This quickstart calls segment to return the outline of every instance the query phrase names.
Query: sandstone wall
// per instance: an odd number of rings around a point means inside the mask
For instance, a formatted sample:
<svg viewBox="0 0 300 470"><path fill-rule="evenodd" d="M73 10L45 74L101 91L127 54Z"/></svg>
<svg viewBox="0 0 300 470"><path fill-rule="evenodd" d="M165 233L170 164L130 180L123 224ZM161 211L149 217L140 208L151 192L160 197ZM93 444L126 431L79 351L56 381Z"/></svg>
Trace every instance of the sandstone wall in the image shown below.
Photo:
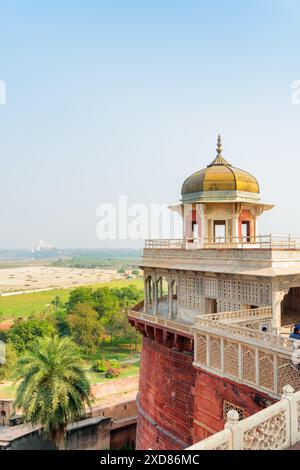
<svg viewBox="0 0 300 470"><path fill-rule="evenodd" d="M144 337L141 360L139 394L137 399L138 419L136 449L171 450L180 450L223 429L225 422L223 414L223 405L225 401L244 410L244 417L251 415L272 404L275 400L251 388L214 375L193 367L192 364L193 358L191 354L180 352L162 345L148 337Z"/></svg>
<svg viewBox="0 0 300 470"><path fill-rule="evenodd" d="M191 392L195 382L195 371L192 365L193 355L176 351L163 346L148 337L144 337L141 359L139 392L138 399L138 411L139 409L136 449L179 449L189 446L193 441L193 419L194 399Z"/></svg>
<svg viewBox="0 0 300 470"><path fill-rule="evenodd" d="M211 435L224 429L225 420L223 414L223 405L224 401L240 408L243 412L243 419L251 415L276 402L268 396L242 384L238 384L227 379L221 378L198 369L196 372L196 376L194 394L195 401L194 414L194 443L195 443Z"/></svg>

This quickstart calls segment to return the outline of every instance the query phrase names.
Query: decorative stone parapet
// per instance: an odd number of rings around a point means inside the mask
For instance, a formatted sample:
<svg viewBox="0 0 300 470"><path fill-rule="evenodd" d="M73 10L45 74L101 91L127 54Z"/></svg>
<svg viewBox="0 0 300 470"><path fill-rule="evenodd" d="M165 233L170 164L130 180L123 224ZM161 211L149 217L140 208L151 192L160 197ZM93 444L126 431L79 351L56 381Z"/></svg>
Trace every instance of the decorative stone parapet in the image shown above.
<svg viewBox="0 0 300 470"><path fill-rule="evenodd" d="M226 312L222 320L222 314L205 315L196 317L194 327L195 336L194 361L194 366L222 377L226 377L239 383L245 384L270 395L275 398L279 398L285 385L289 382L296 391L300 390L300 373L298 367L300 356L299 342L276 334L265 332L236 324L233 317L240 318L246 312ZM258 318L259 313L268 316L268 309L255 309L252 319ZM228 322L232 315L232 322Z"/></svg>
<svg viewBox="0 0 300 470"><path fill-rule="evenodd" d="M144 259L153 258L189 259L214 260L246 260L257 261L272 260L272 253L269 249L263 250L247 249L241 250L226 248L228 249L210 248L199 250L187 250L183 248L174 249L173 247L167 248L163 246L160 248L144 248Z"/></svg>
<svg viewBox="0 0 300 470"><path fill-rule="evenodd" d="M284 236L271 235L261 235L241 237L227 237L201 238L197 239L193 238L171 239L151 239L145 240L145 249L181 249L192 250L205 248L214 249L226 248L239 249L247 248L250 249L264 249L289 250L300 249L300 237L288 235Z"/></svg>
<svg viewBox="0 0 300 470"><path fill-rule="evenodd" d="M243 321L248 321L249 325L251 320L268 320L272 317L271 308L260 308L252 310L257 312L257 316L251 316L248 320L246 311L224 313L225 317L222 319L222 313L219 314L203 315L196 316L194 320L194 328L196 332L198 331L216 334L225 337L232 338L246 342L253 345L257 345L261 347L266 347L274 350L293 353L297 344L295 341L285 336L282 336L274 333L270 333L256 329L239 325L238 320L246 319ZM232 314L232 323L227 321ZM235 317L236 319L236 323L234 323ZM259 314L261 311L261 317Z"/></svg>
<svg viewBox="0 0 300 470"><path fill-rule="evenodd" d="M193 335L192 324L188 324L183 322L170 320L156 315L147 314L133 310L129 310L129 317L133 319L146 321L146 322L164 327L169 330L190 335L192 337Z"/></svg>
<svg viewBox="0 0 300 470"><path fill-rule="evenodd" d="M193 445L185 450L232 450L232 433L229 429L225 429Z"/></svg>
<svg viewBox="0 0 300 470"><path fill-rule="evenodd" d="M215 322L219 321L220 322L226 322L231 321L235 322L260 319L267 319L272 318L272 311L271 307L260 307L260 308L240 310L241 311L233 311L210 314L198 316L195 319L195 326L197 327L199 322L200 324L202 320L209 320Z"/></svg>
<svg viewBox="0 0 300 470"><path fill-rule="evenodd" d="M279 450L286 449L300 440L300 392L294 393L293 389L290 385L286 385L283 389L283 395L280 401L249 417L239 421L239 416L237 412L233 410L229 411L227 415L227 422L224 430L211 436L188 448L187 450Z"/></svg>

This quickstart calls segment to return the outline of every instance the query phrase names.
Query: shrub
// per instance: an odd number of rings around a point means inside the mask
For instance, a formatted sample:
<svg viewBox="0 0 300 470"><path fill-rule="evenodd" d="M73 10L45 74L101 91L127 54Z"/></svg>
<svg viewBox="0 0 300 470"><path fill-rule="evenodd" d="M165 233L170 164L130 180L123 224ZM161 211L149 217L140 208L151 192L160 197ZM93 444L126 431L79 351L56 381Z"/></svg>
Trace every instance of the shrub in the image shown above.
<svg viewBox="0 0 300 470"><path fill-rule="evenodd" d="M93 370L97 372L106 372L107 370L110 366L110 364L106 361L102 359L96 360L93 366Z"/></svg>
<svg viewBox="0 0 300 470"><path fill-rule="evenodd" d="M109 368L112 369L120 369L121 366L119 361L115 359L111 359L110 361L110 365Z"/></svg>
<svg viewBox="0 0 300 470"><path fill-rule="evenodd" d="M107 378L114 378L119 376L120 374L120 369L116 368L110 368L106 371L105 376Z"/></svg>

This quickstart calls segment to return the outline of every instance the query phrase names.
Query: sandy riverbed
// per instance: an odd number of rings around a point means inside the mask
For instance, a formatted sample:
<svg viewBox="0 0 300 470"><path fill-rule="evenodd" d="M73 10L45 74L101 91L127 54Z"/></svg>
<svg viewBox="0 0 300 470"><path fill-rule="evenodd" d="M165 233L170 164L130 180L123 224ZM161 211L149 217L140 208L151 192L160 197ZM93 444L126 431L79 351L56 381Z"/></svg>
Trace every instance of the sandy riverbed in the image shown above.
<svg viewBox="0 0 300 470"><path fill-rule="evenodd" d="M39 266L34 266L30 267L10 268L0 270L0 293L27 291L32 291L44 289L74 287L82 285L94 284L100 282L108 282L117 279L122 279L123 277L117 274L116 270L98 269L70 268L57 267Z"/></svg>

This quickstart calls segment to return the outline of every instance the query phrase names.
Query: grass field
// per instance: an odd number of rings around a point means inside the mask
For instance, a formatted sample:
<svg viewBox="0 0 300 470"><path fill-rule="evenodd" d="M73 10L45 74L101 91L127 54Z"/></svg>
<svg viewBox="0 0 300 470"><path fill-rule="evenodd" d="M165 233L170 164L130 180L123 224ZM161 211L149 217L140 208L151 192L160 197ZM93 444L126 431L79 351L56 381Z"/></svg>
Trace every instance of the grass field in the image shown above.
<svg viewBox="0 0 300 470"><path fill-rule="evenodd" d="M16 393L16 385L10 382L7 384L3 384L3 386L0 382L0 399L12 399L15 397Z"/></svg>
<svg viewBox="0 0 300 470"><path fill-rule="evenodd" d="M131 364L121 365L121 372L119 376L116 378L123 378L133 376L135 376L139 374L140 361L138 361ZM92 385L99 383L106 383L104 382L115 380L112 378L105 378L105 374L103 373L99 373L95 372L90 369L85 370L90 383ZM8 391L8 393L14 393L13 388L14 387L8 388L10 387L7 387ZM0 399L1 397L1 386L0 388Z"/></svg>
<svg viewBox="0 0 300 470"><path fill-rule="evenodd" d="M53 299L58 295L63 303L68 300L69 294L72 289L68 289L57 289L46 291L24 294L20 294L4 297L0 297L0 321L2 320L13 319L21 317L26 318L33 314L45 312ZM143 288L143 281L140 279L135 279L133 280L121 280L99 283L90 287L96 288L99 287L123 287L131 285L134 285L139 288Z"/></svg>
<svg viewBox="0 0 300 470"><path fill-rule="evenodd" d="M90 268L95 268L99 267L100 268L104 266L115 267L121 267L127 268L128 266L132 266L137 267L140 261L139 257L120 257L122 258L101 257L100 259L96 259L92 257L79 257L81 258L64 259L60 259L55 261L50 265L57 267L67 267Z"/></svg>
<svg viewBox="0 0 300 470"><path fill-rule="evenodd" d="M119 345L118 346L112 345L111 347L109 340L104 343L98 351L94 354L90 354L87 359L90 361L95 361L99 359L104 359L108 360L115 359L119 361L125 360L130 358L130 348L129 344ZM137 351L133 345L132 356L134 357L140 353L141 345L137 344Z"/></svg>
<svg viewBox="0 0 300 470"><path fill-rule="evenodd" d="M9 269L25 267L40 266L51 266L53 262L53 260L31 260L25 259L23 260L1 260L0 263L0 269Z"/></svg>

